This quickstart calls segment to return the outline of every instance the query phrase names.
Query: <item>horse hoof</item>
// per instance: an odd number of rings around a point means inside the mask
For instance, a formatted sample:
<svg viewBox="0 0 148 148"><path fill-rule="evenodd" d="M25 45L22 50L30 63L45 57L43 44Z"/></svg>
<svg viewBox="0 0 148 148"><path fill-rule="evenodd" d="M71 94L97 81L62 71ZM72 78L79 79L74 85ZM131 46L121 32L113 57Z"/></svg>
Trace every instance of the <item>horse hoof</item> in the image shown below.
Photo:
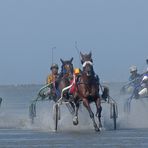
<svg viewBox="0 0 148 148"><path fill-rule="evenodd" d="M100 127L99 130L102 131L102 127Z"/></svg>
<svg viewBox="0 0 148 148"><path fill-rule="evenodd" d="M97 132L101 131L100 130L97 125L94 125L95 131Z"/></svg>
<svg viewBox="0 0 148 148"><path fill-rule="evenodd" d="M73 125L76 125L74 126L78 125L78 121L76 122L73 121Z"/></svg>
<svg viewBox="0 0 148 148"><path fill-rule="evenodd" d="M78 119L79 118L75 117L73 119L73 125L76 125L74 126L78 125Z"/></svg>
<svg viewBox="0 0 148 148"><path fill-rule="evenodd" d="M100 132L100 129L97 127L95 127L95 131L98 132Z"/></svg>

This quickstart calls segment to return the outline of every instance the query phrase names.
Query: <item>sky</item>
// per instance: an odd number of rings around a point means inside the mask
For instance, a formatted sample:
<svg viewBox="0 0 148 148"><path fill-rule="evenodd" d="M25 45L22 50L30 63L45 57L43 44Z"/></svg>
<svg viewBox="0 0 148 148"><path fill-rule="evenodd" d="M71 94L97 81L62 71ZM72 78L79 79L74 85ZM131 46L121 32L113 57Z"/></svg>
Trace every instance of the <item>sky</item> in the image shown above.
<svg viewBox="0 0 148 148"><path fill-rule="evenodd" d="M53 62L61 65L60 58L67 60L74 56L74 67L81 67L78 53L75 47L75 42L77 42L78 49L84 53L92 52L95 72L99 75L101 81L112 82L123 81L127 81L129 76L129 67L132 65L137 65L139 72L143 71L146 65L145 60L148 56L148 1L146 0L0 0L0 85L15 84L36 84L45 83L46 78L50 71L50 66L52 62L52 49L53 51Z"/></svg>

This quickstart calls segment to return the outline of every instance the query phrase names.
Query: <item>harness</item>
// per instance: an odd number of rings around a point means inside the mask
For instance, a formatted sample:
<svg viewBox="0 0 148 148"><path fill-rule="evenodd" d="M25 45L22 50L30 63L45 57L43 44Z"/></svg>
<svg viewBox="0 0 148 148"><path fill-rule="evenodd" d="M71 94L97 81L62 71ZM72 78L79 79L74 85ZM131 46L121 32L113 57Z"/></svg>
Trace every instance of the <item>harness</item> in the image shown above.
<svg viewBox="0 0 148 148"><path fill-rule="evenodd" d="M145 85L143 86L148 88L148 73L144 74L144 75L142 79L142 85Z"/></svg>
<svg viewBox="0 0 148 148"><path fill-rule="evenodd" d="M83 68L87 65L85 64L91 64L89 65L93 66L93 63L90 61L85 61L82 66Z"/></svg>
<svg viewBox="0 0 148 148"><path fill-rule="evenodd" d="M77 82L77 78L75 74L73 74L73 78L70 83L72 85L70 89L69 88L69 93L72 94L74 94L77 90L77 84L76 80Z"/></svg>

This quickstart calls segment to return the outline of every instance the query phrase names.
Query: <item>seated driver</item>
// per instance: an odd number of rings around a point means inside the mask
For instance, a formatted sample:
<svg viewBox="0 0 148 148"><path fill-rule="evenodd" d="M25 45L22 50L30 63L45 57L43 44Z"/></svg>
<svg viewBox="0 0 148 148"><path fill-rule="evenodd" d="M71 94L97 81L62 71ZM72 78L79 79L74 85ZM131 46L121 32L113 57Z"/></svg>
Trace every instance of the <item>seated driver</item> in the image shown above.
<svg viewBox="0 0 148 148"><path fill-rule="evenodd" d="M130 68L130 72L131 76L130 74L129 81L131 81L136 80L140 75L138 72L137 67L135 66L131 66Z"/></svg>
<svg viewBox="0 0 148 148"><path fill-rule="evenodd" d="M48 75L46 82L46 84L49 84L48 90L45 92L44 93L44 97L46 97L50 95L55 95L55 91L54 93L55 89L54 91L55 87L55 83L59 76L58 69L59 69L57 64L52 64L51 69L50 67L51 72L52 73Z"/></svg>
<svg viewBox="0 0 148 148"><path fill-rule="evenodd" d="M129 78L130 83L131 82L129 86L127 88L127 92L132 92L133 91L135 87L139 86L141 81L141 77L140 76L142 75L139 74L136 66L132 66L128 69L130 70L130 74L131 74Z"/></svg>

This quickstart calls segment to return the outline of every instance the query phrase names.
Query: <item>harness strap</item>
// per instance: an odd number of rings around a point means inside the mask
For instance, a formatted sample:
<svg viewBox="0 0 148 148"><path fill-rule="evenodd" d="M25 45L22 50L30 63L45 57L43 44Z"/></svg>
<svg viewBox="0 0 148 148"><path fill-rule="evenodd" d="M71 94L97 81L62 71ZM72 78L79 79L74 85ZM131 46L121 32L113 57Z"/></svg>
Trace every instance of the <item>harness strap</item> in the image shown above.
<svg viewBox="0 0 148 148"><path fill-rule="evenodd" d="M83 67L87 66L86 65L86 64L90 64L92 67L93 63L90 61L85 61L82 66Z"/></svg>

